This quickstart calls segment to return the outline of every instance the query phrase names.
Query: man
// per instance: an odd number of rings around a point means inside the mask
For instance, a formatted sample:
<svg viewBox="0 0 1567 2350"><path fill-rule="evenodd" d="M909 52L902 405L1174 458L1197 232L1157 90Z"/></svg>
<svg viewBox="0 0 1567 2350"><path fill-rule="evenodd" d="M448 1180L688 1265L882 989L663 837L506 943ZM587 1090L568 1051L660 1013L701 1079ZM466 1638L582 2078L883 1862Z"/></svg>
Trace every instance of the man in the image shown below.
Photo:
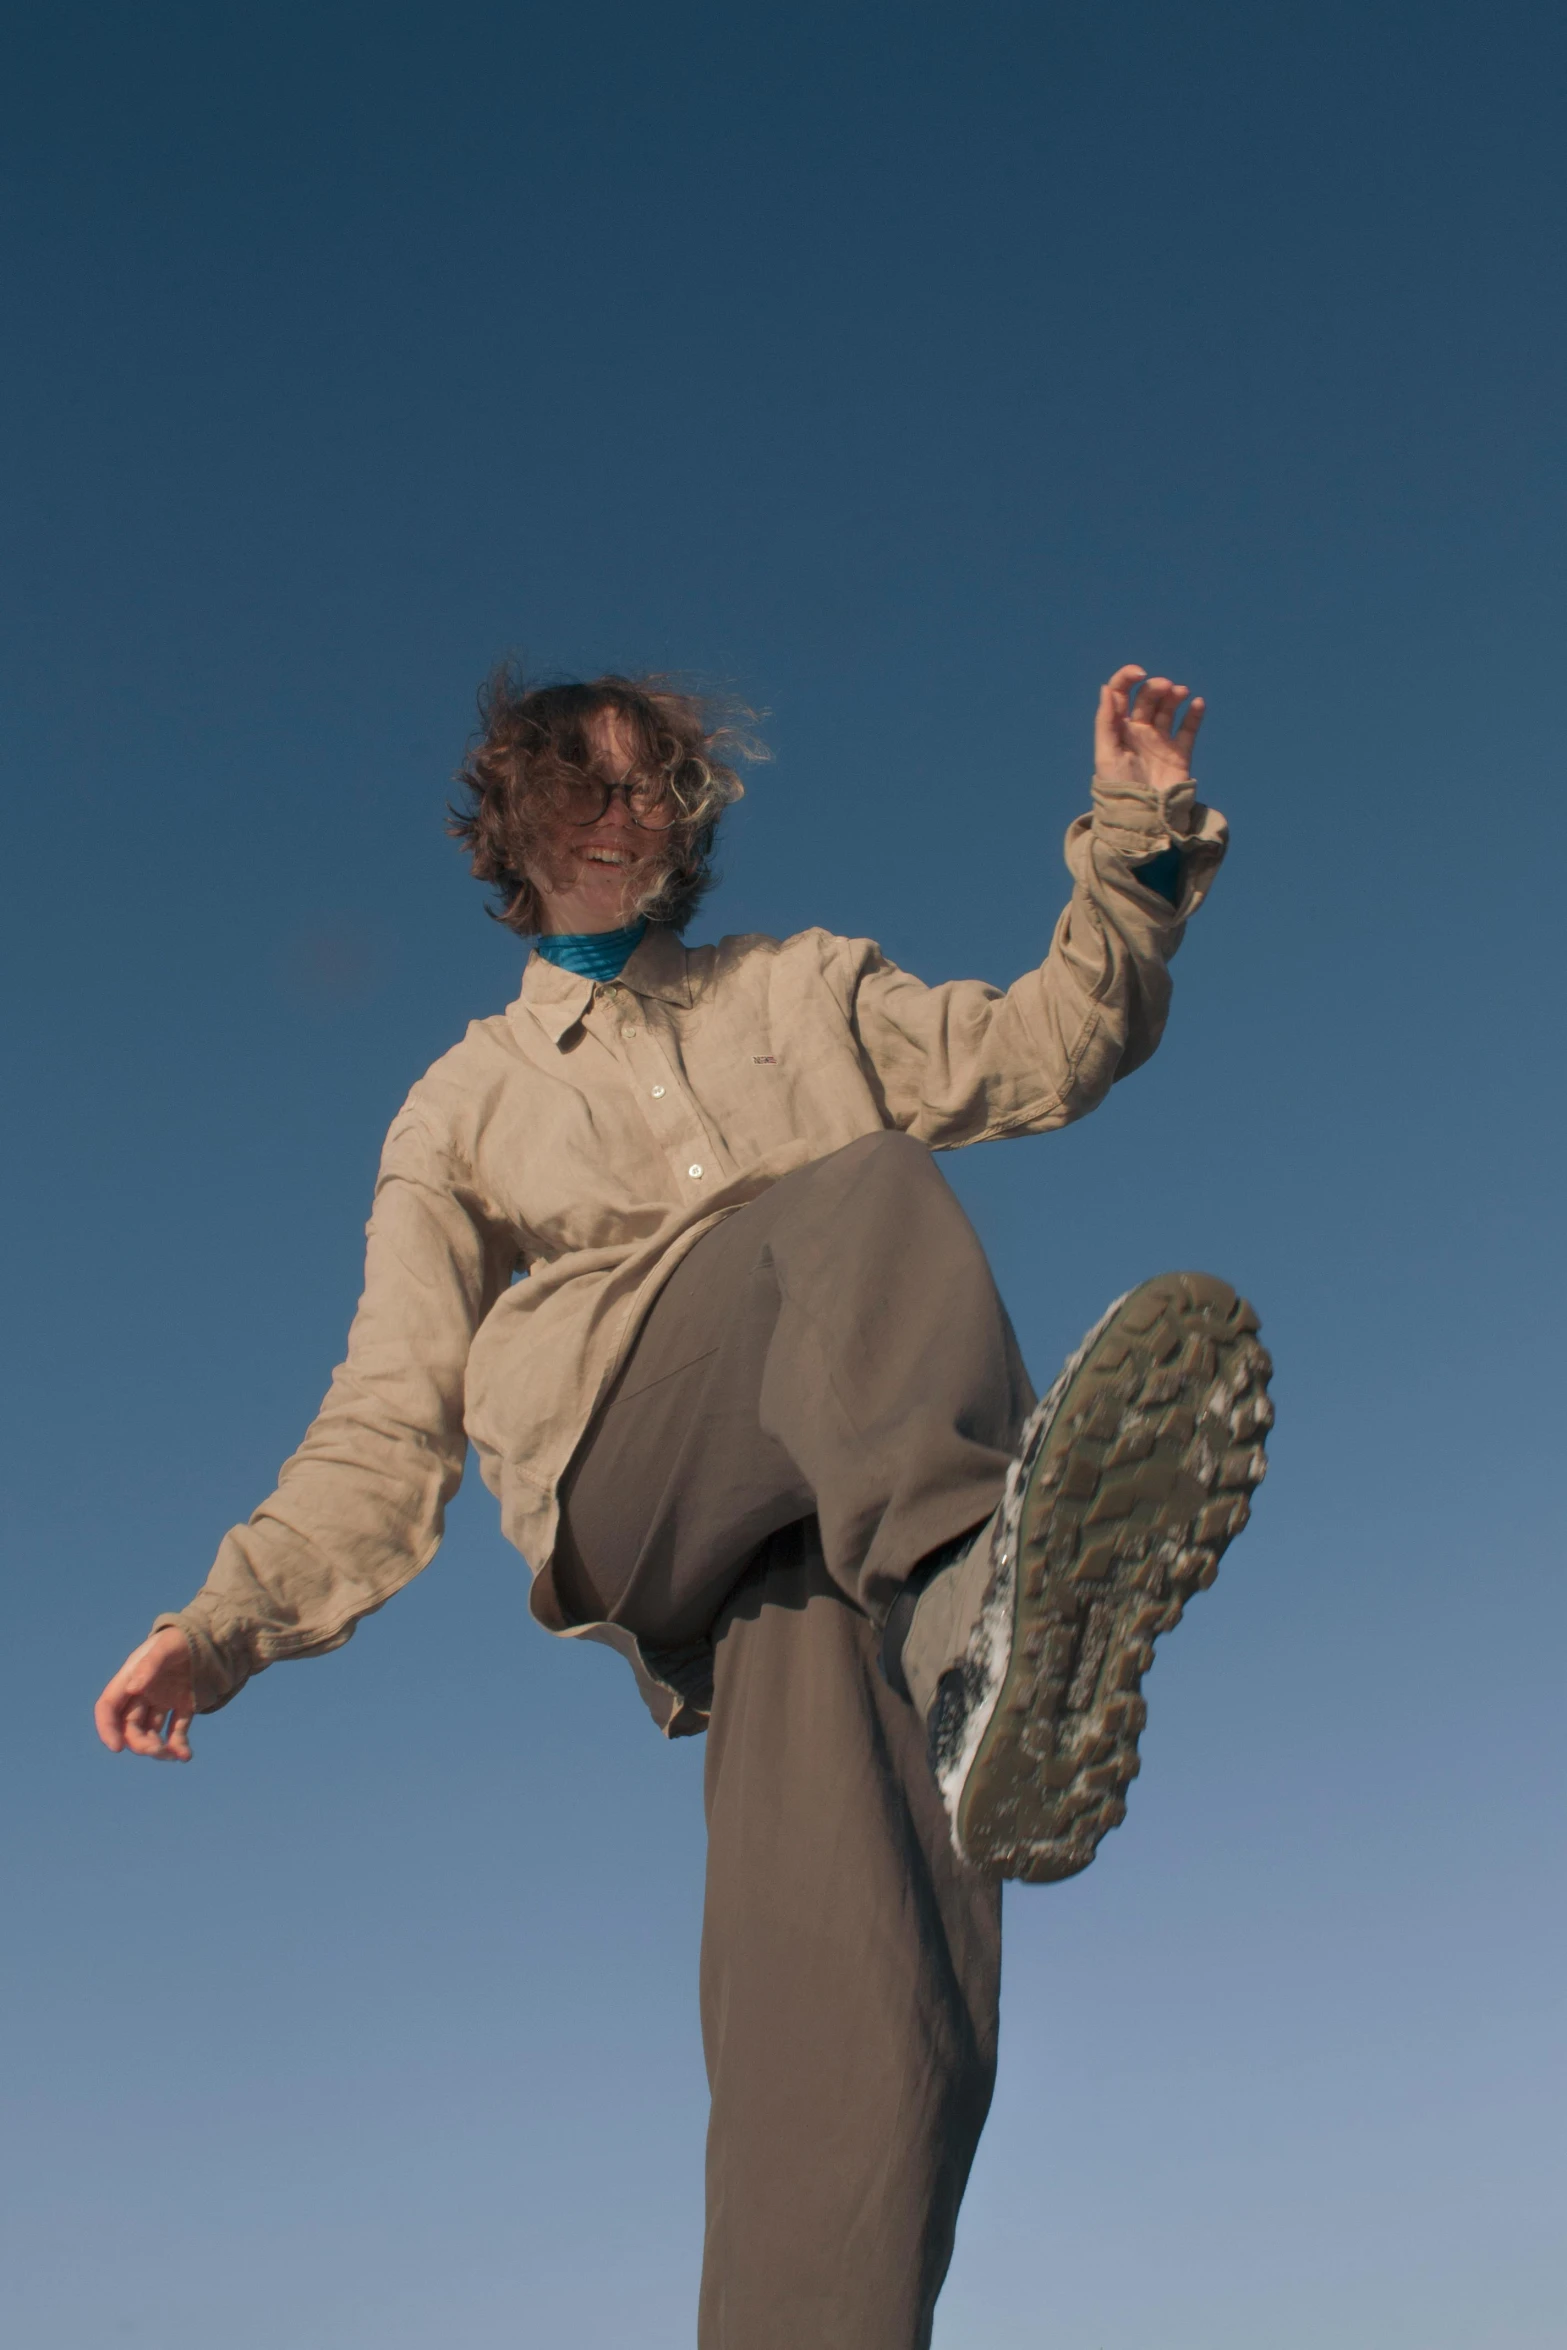
<svg viewBox="0 0 1567 2350"><path fill-rule="evenodd" d="M1152 1649L1246 1519L1271 1413L1255 1314L1210 1276L1163 1276L1116 1302L1037 1406L978 1241L933 1163L932 1149L1053 1128L1083 1114L1157 1046L1169 1002L1168 964L1225 851L1224 820L1195 801L1189 765L1203 706L1176 683L1124 667L1100 694L1093 809L1066 836L1073 891L1044 964L1005 992L970 982L927 988L866 943L815 931L686 950L678 937L706 886L717 821L741 788L699 703L645 679L538 688L494 680L455 826L513 928L537 943L516 1003L471 1030L416 1086L388 1134L347 1360L273 1497L225 1540L204 1589L136 1651L99 1700L98 1729L110 1749L189 1759L189 1726L271 1661L330 1650L430 1560L471 1440L514 1542L539 1567L530 1604L545 1626L620 1646L668 1734L708 1729L709 1864L701 2004L712 2091L702 2350L909 2350L926 2343L994 2073L1000 1879L1069 1876L1124 1814Z"/></svg>

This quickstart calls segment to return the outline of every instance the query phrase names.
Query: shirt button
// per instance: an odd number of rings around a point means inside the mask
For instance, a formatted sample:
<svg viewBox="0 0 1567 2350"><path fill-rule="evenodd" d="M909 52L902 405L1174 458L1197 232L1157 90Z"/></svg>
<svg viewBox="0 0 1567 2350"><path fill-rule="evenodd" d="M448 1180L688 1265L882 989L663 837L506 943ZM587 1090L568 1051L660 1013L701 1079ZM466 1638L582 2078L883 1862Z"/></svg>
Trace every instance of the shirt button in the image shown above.
<svg viewBox="0 0 1567 2350"><path fill-rule="evenodd" d="M622 1032L628 1040L637 1037L639 1033L639 1029L634 1025L627 1025Z"/></svg>
<svg viewBox="0 0 1567 2350"><path fill-rule="evenodd" d="M701 1164L692 1164L688 1169L688 1176L693 1179L701 1179L704 1171Z"/></svg>
<svg viewBox="0 0 1567 2350"><path fill-rule="evenodd" d="M661 1084L651 1087L651 1093L653 1099L663 1098L667 1089Z"/></svg>

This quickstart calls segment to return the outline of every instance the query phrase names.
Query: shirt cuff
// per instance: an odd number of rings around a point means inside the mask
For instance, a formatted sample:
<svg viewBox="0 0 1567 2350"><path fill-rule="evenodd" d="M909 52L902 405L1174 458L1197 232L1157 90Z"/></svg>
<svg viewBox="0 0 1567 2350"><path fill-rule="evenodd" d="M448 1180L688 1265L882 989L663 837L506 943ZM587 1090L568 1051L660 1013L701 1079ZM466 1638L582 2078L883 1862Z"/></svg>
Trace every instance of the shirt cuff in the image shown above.
<svg viewBox="0 0 1567 2350"><path fill-rule="evenodd" d="M159 1614L152 1627L153 1633L175 1628L183 1634L190 1652L197 1711L201 1714L216 1712L237 1695L255 1669L247 1643L238 1632L225 1637L215 1635L188 1611Z"/></svg>
<svg viewBox="0 0 1567 2350"><path fill-rule="evenodd" d="M1159 790L1095 775L1092 788L1093 813L1088 826L1094 841L1094 864L1104 880L1148 892L1182 921L1203 901L1228 844L1228 828L1222 814L1198 801L1193 779Z"/></svg>

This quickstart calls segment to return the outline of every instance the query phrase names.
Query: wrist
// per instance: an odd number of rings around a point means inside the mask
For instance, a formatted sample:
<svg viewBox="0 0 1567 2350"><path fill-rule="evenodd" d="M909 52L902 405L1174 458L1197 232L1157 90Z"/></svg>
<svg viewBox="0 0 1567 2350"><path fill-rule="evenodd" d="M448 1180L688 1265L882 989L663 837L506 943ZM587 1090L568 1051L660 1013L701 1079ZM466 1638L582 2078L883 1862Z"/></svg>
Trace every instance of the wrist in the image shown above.
<svg viewBox="0 0 1567 2350"><path fill-rule="evenodd" d="M241 1655L242 1641L217 1637L193 1618L189 1610L156 1618L152 1638L171 1636L182 1640L188 1657L196 1710L203 1714L217 1711L235 1695L250 1676L249 1658Z"/></svg>

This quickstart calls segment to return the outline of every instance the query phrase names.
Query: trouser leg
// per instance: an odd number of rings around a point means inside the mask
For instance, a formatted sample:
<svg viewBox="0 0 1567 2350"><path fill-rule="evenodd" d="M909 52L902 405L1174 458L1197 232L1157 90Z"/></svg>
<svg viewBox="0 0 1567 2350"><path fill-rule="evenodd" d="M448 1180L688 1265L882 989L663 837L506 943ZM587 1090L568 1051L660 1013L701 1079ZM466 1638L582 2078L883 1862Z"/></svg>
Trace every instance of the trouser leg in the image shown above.
<svg viewBox="0 0 1567 2350"><path fill-rule="evenodd" d="M703 1238L669 1280L562 1486L562 1533L553 1576L566 1615L612 1621L643 1638L672 1646L704 1635L756 1547L783 1525L814 1514L830 1574L868 1613L880 1617L920 1558L982 1521L998 1501L1017 1434L1035 1399L977 1236L926 1149L901 1134L876 1134L787 1177Z"/></svg>
<svg viewBox="0 0 1567 2350"><path fill-rule="evenodd" d="M556 1594L569 1621L610 1620L660 1648L711 1637L716 1652L707 1780L710 1842L701 2003L712 2090L701 2350L923 2350L994 2075L1000 1891L957 1861L915 1713L876 1672L877 1621L918 1560L989 1515L1033 1394L974 1231L922 1145L879 1134L786 1178L704 1238L670 1280L564 1483Z"/></svg>
<svg viewBox="0 0 1567 2350"><path fill-rule="evenodd" d="M702 1965L702 2016L712 2096L699 2350L923 2350L950 2255L957 2211L992 2092L1000 1946L1000 1889L957 1860L914 1712L889 1691L875 1669L875 1630L828 1574L809 1523L772 1540L716 1625L715 1696L707 1759L709 1855Z"/></svg>

